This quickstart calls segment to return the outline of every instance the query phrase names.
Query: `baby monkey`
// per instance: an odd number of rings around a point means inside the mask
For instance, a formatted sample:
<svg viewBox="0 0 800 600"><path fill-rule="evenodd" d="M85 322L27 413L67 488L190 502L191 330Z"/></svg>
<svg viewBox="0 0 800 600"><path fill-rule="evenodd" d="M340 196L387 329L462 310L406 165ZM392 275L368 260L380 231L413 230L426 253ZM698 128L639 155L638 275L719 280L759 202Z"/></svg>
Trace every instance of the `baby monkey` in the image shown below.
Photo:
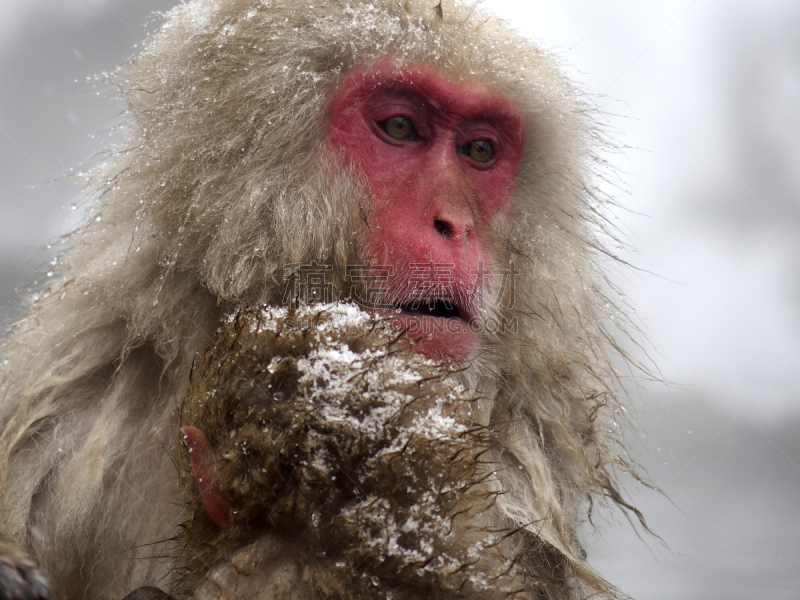
<svg viewBox="0 0 800 600"><path fill-rule="evenodd" d="M171 593L200 600L338 600L537 599L574 597L568 563L561 554L530 531L511 527L494 504L502 490L497 475L495 432L481 423L480 402L457 383L457 373L411 350L411 341L392 332L385 322L350 305L327 305L320 308L244 310L232 317L194 369L181 411L182 449L178 458L187 517L180 538L182 572ZM141 588L128 598L156 600L167 596L155 588Z"/></svg>

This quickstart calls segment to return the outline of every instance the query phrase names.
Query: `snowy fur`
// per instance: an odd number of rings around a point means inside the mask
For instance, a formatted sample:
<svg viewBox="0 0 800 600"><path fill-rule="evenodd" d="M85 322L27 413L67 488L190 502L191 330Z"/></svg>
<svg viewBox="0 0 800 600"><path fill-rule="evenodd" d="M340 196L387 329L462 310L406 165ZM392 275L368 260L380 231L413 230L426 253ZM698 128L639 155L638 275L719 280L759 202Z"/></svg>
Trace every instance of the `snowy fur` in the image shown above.
<svg viewBox="0 0 800 600"><path fill-rule="evenodd" d="M621 499L616 489L615 470L629 468L611 423L618 405L609 353L616 351L604 325L619 315L606 297L597 261L601 254L602 207L592 191L593 150L597 140L586 101L559 72L552 58L470 4L414 0L296 2L289 0L195 0L172 9L165 25L141 54L118 72L116 82L129 107L125 141L91 179L97 201L85 225L66 239L70 248L60 260L60 281L42 292L7 338L0 402L0 523L40 561L60 597L119 598L142 583L153 583L172 570L168 544L145 546L172 538L180 520L175 469L167 455L177 427L176 407L185 390L192 361L210 344L223 316L239 306L281 302L286 264L318 262L333 265L335 293L344 294L344 266L359 263L357 249L364 232L356 210L365 190L358 175L337 167L325 146L327 101L344 72L387 55L427 66L464 83L476 81L507 96L524 115L527 141L513 197L514 213L494 223L494 265L505 267L512 258L518 274L513 307L507 297L489 311L518 321L518 333L484 337L481 355L463 381L486 398L485 419L505 428L499 451L508 468L502 507L518 524L530 525L571 561L577 574L594 586L605 585L587 569L575 531L588 500Z"/></svg>
<svg viewBox="0 0 800 600"><path fill-rule="evenodd" d="M496 501L504 492L494 444L495 431L474 421L474 397L455 380L456 372L421 356L383 322L347 306L316 306L298 310L242 311L226 326L193 370L180 422L203 431L214 451L213 474L203 473L206 485L213 483L231 515L231 528L219 528L202 508L196 481L188 469L192 450L178 452L189 511L181 535L181 577L174 593L202 600L233 597L243 600L384 600L412 598L435 600L567 600L591 593L573 577L568 559L532 531L521 529L501 514Z"/></svg>

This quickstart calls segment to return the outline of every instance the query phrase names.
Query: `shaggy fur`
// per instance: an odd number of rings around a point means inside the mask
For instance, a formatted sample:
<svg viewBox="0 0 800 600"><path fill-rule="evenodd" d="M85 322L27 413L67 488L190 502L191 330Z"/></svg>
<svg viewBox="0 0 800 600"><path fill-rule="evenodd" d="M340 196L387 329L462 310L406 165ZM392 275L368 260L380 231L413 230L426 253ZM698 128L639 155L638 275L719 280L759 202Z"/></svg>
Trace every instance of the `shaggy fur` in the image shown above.
<svg viewBox="0 0 800 600"><path fill-rule="evenodd" d="M479 357L461 380L484 398L484 420L504 431L497 443L506 491L497 502L510 520L529 529L567 558L578 576L599 589L604 585L584 565L584 554L575 533L588 501L609 498L624 505L615 485L615 470L630 468L617 440L618 403L609 353L615 352L606 324L622 318L606 296L597 262L601 254L602 205L592 190L593 149L598 140L584 99L560 74L551 58L470 4L414 0L337 0L309 3L286 0L194 0L171 10L165 25L140 55L119 71L116 82L129 106L125 140L91 181L98 198L87 223L66 240L70 248L59 261L60 282L42 292L6 338L0 400L0 524L39 561L60 598L119 598L143 583L155 583L175 568L168 543L180 521L178 478L169 456L178 423L176 407L185 390L192 362L211 342L223 316L241 305L280 304L284 294L285 265L317 262L330 265L334 297L347 297L346 266L360 263L358 251L366 229L357 210L366 201L360 176L340 168L325 144L328 99L344 72L387 55L430 67L457 81L476 81L507 96L524 115L527 141L512 199L512 215L494 221L494 265L519 270L513 286L485 312L517 324L516 332L485 333Z"/></svg>
<svg viewBox="0 0 800 600"><path fill-rule="evenodd" d="M556 599L582 597L568 560L542 538L509 522L497 509L496 499L503 494L496 459L496 431L475 422L472 409L475 402L445 369L411 351L408 343L353 307L341 306L298 311L241 312L223 331L193 371L182 413L182 424L197 427L207 435L217 457L215 478L233 516L233 527L222 530L203 511L185 452L179 454L190 516L181 535L184 579L177 593L205 600L228 597L270 600L380 600L409 598L493 600Z"/></svg>

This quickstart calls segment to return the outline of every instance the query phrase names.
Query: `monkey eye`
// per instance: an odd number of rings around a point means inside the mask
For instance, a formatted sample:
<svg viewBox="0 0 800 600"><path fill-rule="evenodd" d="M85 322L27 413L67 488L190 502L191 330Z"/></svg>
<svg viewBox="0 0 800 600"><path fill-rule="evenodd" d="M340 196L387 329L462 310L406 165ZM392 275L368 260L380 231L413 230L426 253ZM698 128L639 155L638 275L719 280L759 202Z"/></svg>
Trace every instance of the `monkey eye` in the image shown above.
<svg viewBox="0 0 800 600"><path fill-rule="evenodd" d="M397 140L412 140L418 138L417 133L411 120L406 117L397 115L377 123L386 133L391 138Z"/></svg>
<svg viewBox="0 0 800 600"><path fill-rule="evenodd" d="M459 152L468 156L475 162L484 164L489 162L493 159L495 150L493 144L488 140L476 140L463 145L459 148Z"/></svg>

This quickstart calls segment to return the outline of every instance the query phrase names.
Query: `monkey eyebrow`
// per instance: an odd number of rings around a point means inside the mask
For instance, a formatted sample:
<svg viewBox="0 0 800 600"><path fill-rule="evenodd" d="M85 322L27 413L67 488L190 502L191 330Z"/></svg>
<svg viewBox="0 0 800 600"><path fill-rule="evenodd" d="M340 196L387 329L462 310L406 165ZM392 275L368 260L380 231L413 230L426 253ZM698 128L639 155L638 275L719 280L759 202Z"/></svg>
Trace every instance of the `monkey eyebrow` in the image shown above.
<svg viewBox="0 0 800 600"><path fill-rule="evenodd" d="M436 112L445 113L445 109L439 101L411 81L406 81L402 79L392 81L388 81L385 85L377 85L375 92L387 91L401 93L414 98L414 103L419 108L429 108Z"/></svg>
<svg viewBox="0 0 800 600"><path fill-rule="evenodd" d="M422 93L421 94L424 99L424 104L429 104L438 112L444 112L444 110L439 102L438 102L431 97L426 94Z"/></svg>

